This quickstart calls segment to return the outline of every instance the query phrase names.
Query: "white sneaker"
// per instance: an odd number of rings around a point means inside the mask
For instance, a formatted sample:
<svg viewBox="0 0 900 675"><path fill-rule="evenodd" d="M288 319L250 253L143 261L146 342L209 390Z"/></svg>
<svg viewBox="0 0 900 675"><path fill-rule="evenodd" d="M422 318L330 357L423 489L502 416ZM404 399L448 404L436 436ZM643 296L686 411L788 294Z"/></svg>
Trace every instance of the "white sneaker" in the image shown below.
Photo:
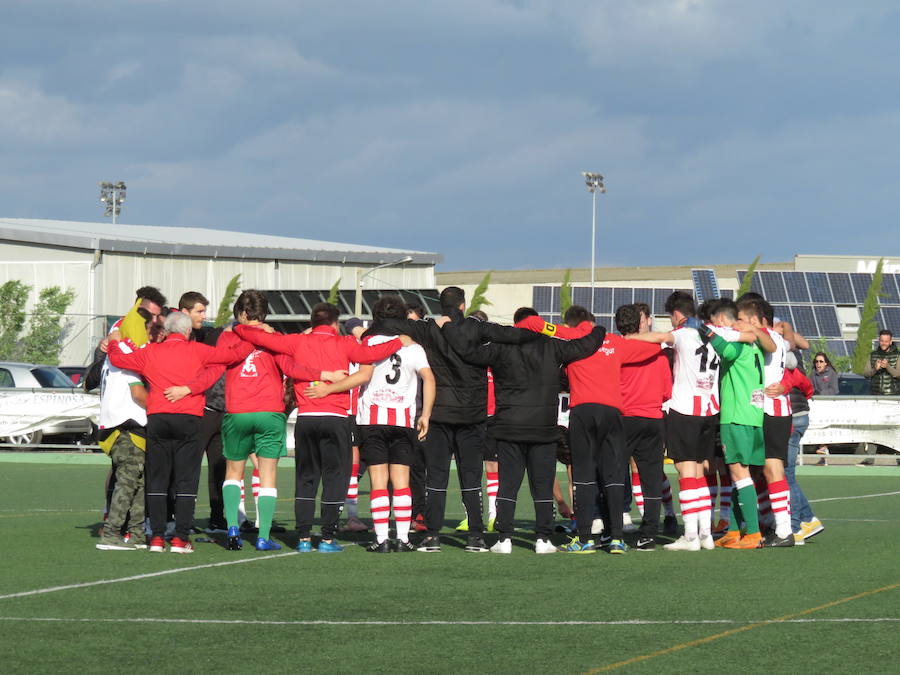
<svg viewBox="0 0 900 675"><path fill-rule="evenodd" d="M598 518L592 521L591 530L591 534L598 534L602 533L604 524L602 519Z"/></svg>
<svg viewBox="0 0 900 675"><path fill-rule="evenodd" d="M715 546L714 538L710 534L700 536L699 540L700 548L703 550L714 550Z"/></svg>
<svg viewBox="0 0 900 675"><path fill-rule="evenodd" d="M662 548L672 551L700 551L700 542L699 538L688 539L684 536L681 536L675 541L669 544L665 544Z"/></svg>
<svg viewBox="0 0 900 675"><path fill-rule="evenodd" d="M549 541L545 539L536 539L535 550L536 554L548 554L556 552L556 547Z"/></svg>
<svg viewBox="0 0 900 675"><path fill-rule="evenodd" d="M500 539L490 548L490 552L494 553L505 554L511 554L512 548L511 539Z"/></svg>
<svg viewBox="0 0 900 675"><path fill-rule="evenodd" d="M623 533L632 533L637 532L638 528L633 522L630 513L623 513Z"/></svg>

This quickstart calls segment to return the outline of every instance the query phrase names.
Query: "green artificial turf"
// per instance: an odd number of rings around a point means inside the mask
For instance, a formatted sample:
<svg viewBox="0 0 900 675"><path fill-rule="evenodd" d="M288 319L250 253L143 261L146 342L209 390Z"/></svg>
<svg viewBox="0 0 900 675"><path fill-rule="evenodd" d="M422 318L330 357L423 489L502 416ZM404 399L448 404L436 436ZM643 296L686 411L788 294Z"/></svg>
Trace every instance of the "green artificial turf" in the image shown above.
<svg viewBox="0 0 900 675"><path fill-rule="evenodd" d="M290 530L274 537L286 546L283 553L233 552L195 538L197 551L190 556L95 550L106 468L102 462L21 463L7 460L0 463L0 537L4 543L0 595L242 560L248 562L0 600L4 672L206 672L291 671L324 673L371 672L584 673L625 662L616 672L825 672L851 669L875 673L897 671L900 592L900 494L854 499L850 497L900 491L900 473L817 473L800 479L810 499L830 499L812 505L827 529L801 548L751 551L671 552L536 556L529 528L533 512L526 491L520 495L518 534L512 556L464 553L464 539L449 528L463 515L457 491L449 494L446 543L441 554L371 555L351 541L343 554L293 554L293 469L280 469L277 519ZM198 499L197 522L204 525L208 512L205 492ZM361 515L369 515L365 480L361 490ZM380 626L312 622L389 622ZM572 622L631 622L614 625L581 625ZM869 591L878 591L837 605L832 603ZM845 619L890 619L894 621L849 622Z"/></svg>

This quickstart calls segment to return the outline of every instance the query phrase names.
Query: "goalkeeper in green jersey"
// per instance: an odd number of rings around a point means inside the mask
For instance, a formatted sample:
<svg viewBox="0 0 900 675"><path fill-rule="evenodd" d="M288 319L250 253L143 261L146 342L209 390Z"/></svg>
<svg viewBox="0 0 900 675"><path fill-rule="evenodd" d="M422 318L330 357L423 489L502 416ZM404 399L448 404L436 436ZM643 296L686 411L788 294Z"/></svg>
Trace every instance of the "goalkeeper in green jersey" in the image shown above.
<svg viewBox="0 0 900 675"><path fill-rule="evenodd" d="M728 532L715 545L720 547L739 549L757 549L761 543L756 492L750 473L750 466L762 466L765 462L765 450L763 432L764 377L762 348L771 351L774 347L769 336L745 321L739 321L738 308L732 300L721 299L710 308L712 327L694 318L689 326L697 329L701 336L709 340L721 360L720 383L720 434L726 462L738 497L734 501ZM757 341L752 343L738 342L740 331L756 332ZM741 536L740 525L743 520L746 527L745 534Z"/></svg>

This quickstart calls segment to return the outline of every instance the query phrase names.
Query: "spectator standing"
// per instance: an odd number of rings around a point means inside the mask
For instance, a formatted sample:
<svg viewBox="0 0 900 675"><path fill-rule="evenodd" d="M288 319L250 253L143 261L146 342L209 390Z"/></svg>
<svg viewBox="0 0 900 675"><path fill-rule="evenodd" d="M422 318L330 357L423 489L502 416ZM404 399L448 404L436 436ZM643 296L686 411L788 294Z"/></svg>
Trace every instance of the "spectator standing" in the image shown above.
<svg viewBox="0 0 900 675"><path fill-rule="evenodd" d="M895 396L900 395L900 351L892 341L893 337L891 330L880 330L878 338L878 347L871 352L868 365L863 372L864 377L870 378L871 390L872 395L883 396Z"/></svg>
<svg viewBox="0 0 900 675"><path fill-rule="evenodd" d="M813 364L814 368L810 378L815 395L833 396L839 394L838 378L838 374L827 356L824 352L817 352L814 357Z"/></svg>

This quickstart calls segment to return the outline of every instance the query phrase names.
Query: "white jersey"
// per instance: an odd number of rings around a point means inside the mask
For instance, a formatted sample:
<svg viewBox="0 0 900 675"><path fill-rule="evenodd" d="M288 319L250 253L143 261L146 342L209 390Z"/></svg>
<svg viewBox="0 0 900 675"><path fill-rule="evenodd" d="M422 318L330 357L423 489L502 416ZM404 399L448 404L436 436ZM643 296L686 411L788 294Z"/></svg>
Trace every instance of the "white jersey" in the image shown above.
<svg viewBox="0 0 900 675"><path fill-rule="evenodd" d="M374 364L374 370L371 379L360 394L356 419L358 425L387 425L413 428L417 411L418 371L429 367L424 349L418 344L403 347L389 357ZM395 338L397 336L372 336L363 341L369 345L377 345Z"/></svg>
<svg viewBox="0 0 900 675"><path fill-rule="evenodd" d="M774 352L764 352L764 383L766 387L772 384L780 383L783 379L785 358L788 350L788 344L781 334L773 330L766 328L767 332L775 344L776 348ZM787 417L792 415L789 397L784 394L774 398L766 395L764 399L764 414L776 417Z"/></svg>
<svg viewBox="0 0 900 675"><path fill-rule="evenodd" d="M107 358L104 363L101 373L99 428L104 429L114 428L131 419L142 427L147 425L147 417L145 409L135 403L131 396L131 385L143 384L139 376L131 371L121 369L111 364Z"/></svg>
<svg viewBox="0 0 900 675"><path fill-rule="evenodd" d="M719 357L710 344L703 342L695 328L679 327L671 331L674 341L674 378L671 398L668 403L668 410L677 412L684 415L707 417L719 413Z"/></svg>

